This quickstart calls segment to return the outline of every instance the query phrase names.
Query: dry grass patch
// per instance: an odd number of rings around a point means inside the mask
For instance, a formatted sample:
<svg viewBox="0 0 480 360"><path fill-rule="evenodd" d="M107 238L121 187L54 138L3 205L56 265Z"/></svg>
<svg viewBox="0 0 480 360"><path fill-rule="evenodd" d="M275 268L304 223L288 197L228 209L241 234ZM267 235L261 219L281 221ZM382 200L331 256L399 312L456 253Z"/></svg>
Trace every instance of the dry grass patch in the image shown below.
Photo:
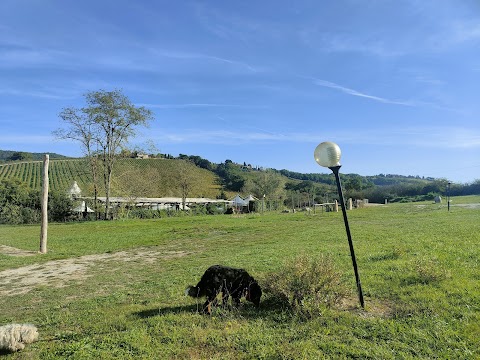
<svg viewBox="0 0 480 360"><path fill-rule="evenodd" d="M121 269L121 263L130 262L142 262L150 264L160 259L168 259L185 256L188 253L184 251L157 251L146 248L133 249L135 250L89 255L69 259L50 261L43 264L35 264L18 268L6 270L0 272L0 282L5 285L0 290L0 296L10 296L28 293L35 288L41 286L49 286L59 288L67 286L70 281L82 282L93 275L91 268L96 267L100 267L104 271L102 265L109 264L117 270Z"/></svg>

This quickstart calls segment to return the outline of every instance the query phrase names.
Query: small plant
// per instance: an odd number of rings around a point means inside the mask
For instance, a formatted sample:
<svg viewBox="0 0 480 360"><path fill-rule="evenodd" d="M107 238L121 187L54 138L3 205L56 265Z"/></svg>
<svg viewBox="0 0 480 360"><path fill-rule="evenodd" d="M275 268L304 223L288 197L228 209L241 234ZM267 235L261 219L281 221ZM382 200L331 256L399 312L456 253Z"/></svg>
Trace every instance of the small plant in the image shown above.
<svg viewBox="0 0 480 360"><path fill-rule="evenodd" d="M392 250L373 255L369 257L370 262L371 261L379 261L392 260L396 260L403 256L406 252L402 249L395 246Z"/></svg>
<svg viewBox="0 0 480 360"><path fill-rule="evenodd" d="M447 279L450 275L448 271L437 261L433 259L429 259L425 260L419 260L415 262L415 269L419 282L424 284L435 283Z"/></svg>
<svg viewBox="0 0 480 360"><path fill-rule="evenodd" d="M404 280L404 282L411 285L416 284L420 284L425 285L438 283L450 277L450 273L440 262L435 259L419 259L414 261L412 265L413 273Z"/></svg>
<svg viewBox="0 0 480 360"><path fill-rule="evenodd" d="M266 279L264 287L266 292L275 300L305 315L312 315L325 307L330 307L339 303L347 294L347 289L342 282L341 275L336 268L332 260L326 256L314 257L306 255L301 255L290 260L286 261L283 267L276 272L269 274Z"/></svg>

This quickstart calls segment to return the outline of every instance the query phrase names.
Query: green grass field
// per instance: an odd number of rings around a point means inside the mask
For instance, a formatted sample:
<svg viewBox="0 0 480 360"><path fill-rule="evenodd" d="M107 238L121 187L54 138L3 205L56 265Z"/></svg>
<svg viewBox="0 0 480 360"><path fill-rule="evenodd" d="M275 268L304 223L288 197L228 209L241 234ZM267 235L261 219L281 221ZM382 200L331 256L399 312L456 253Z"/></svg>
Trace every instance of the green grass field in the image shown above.
<svg viewBox="0 0 480 360"><path fill-rule="evenodd" d="M5 357L15 359L337 359L347 358L368 359L480 359L480 248L480 208L458 206L464 203L480 203L480 196L464 198L454 198L450 213L445 206L430 203L396 204L352 210L348 214L366 305L364 310L359 308L353 271L341 213L311 213L182 217L128 221L49 224L48 254L38 254L40 226L0 226L0 324L27 322L38 326L41 340L28 346L24 351ZM265 293L259 310L244 301L241 309L215 309L211 317L197 313L203 301L184 297L186 285L195 284L207 267L216 263L245 268L263 284L268 275L281 269L285 261L301 254L312 256L327 256L334 261L351 293L343 306L320 308L316 316L306 317L278 304ZM5 255L12 248L25 251Z"/></svg>

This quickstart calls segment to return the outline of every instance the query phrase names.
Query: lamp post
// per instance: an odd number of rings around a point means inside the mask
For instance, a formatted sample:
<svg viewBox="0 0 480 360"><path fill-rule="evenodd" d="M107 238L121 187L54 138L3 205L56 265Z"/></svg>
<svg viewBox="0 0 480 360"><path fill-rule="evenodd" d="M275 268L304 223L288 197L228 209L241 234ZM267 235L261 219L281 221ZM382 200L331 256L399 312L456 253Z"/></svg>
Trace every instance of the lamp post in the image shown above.
<svg viewBox="0 0 480 360"><path fill-rule="evenodd" d="M358 294L361 307L364 308L364 302L362 289L359 275L355 256L354 249L349 226L343 193L339 174L339 170L341 166L339 162L341 155L341 151L338 145L332 142L322 142L315 148L314 155L315 160L321 167L327 167L334 173L335 177L342 210L350 252L355 275Z"/></svg>
<svg viewBox="0 0 480 360"><path fill-rule="evenodd" d="M447 211L450 211L450 190L451 182L448 182L447 187Z"/></svg>

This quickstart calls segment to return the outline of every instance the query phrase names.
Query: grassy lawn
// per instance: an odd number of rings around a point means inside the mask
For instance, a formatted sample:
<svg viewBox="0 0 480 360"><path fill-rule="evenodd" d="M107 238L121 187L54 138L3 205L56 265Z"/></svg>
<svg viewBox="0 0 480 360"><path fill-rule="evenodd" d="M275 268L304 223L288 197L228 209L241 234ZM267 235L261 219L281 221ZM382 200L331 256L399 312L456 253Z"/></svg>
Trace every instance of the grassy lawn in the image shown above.
<svg viewBox="0 0 480 360"><path fill-rule="evenodd" d="M316 359L320 358L403 359L433 358L454 359L476 359L480 357L480 263L480 208L458 206L463 203L480 203L479 196L453 199L450 213L445 206L430 203L394 204L351 210L348 214L366 305L363 311L358 305L354 276L341 213L312 213L182 217L145 220L49 225L48 254L38 255L40 226L0 226L0 248L13 247L27 252L21 256L0 254L0 324L27 322L39 326L40 340L19 353L5 356L14 359L171 359ZM276 303L266 293L258 310L247 302L240 308L231 310L215 309L211 317L196 312L203 302L184 296L186 285L195 285L208 265L219 264L245 268L262 284L270 273L279 271L286 260L301 254L311 256L327 256L334 261L351 293L343 306L319 309L318 316L306 317ZM25 269L23 277L16 273L21 269Z"/></svg>

